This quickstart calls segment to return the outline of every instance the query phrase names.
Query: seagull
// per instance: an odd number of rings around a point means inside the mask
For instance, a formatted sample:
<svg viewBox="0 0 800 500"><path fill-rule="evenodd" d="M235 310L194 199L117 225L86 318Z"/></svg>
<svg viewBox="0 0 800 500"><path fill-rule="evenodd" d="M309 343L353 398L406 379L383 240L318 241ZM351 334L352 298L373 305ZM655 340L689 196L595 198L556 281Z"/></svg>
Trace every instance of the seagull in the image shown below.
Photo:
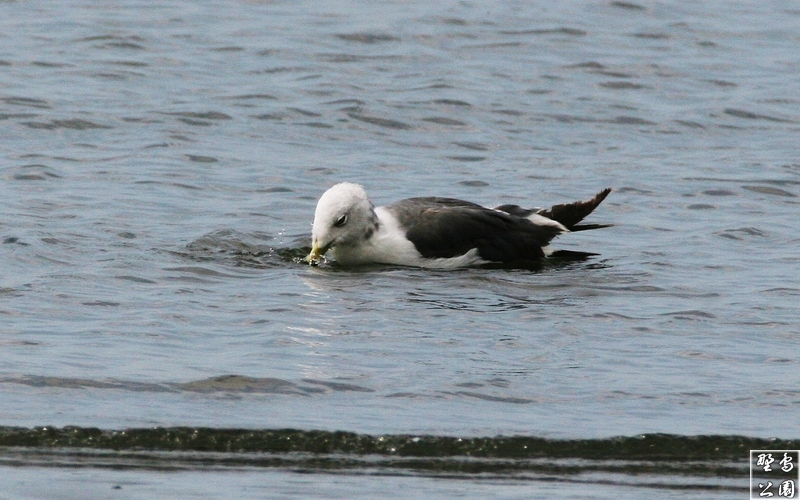
<svg viewBox="0 0 800 500"><path fill-rule="evenodd" d="M611 224L579 224L611 193L611 188L602 190L590 200L554 206L548 209L526 209L511 204L490 208L458 199L439 197L421 197L404 199L386 206L375 207L360 184L342 182L331 187L320 198L316 208L312 232L312 250L305 260L312 265L318 265L329 251L339 266L354 266L373 264L386 264L438 269L448 269L496 264L507 265L523 263L540 262L549 257L586 258L594 253L551 249L550 240L563 233L608 227Z"/></svg>

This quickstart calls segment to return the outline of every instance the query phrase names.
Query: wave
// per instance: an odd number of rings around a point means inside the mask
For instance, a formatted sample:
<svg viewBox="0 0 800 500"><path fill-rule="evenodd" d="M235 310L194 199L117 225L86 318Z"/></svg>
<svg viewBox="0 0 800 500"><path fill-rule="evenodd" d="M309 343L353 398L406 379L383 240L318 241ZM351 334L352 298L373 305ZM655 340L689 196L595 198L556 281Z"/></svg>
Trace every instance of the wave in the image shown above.
<svg viewBox="0 0 800 500"><path fill-rule="evenodd" d="M693 436L655 434L599 439L553 439L526 436L462 437L422 435L370 435L339 431L280 429L234 429L183 427L112 430L70 426L66 427L0 427L0 461L2 465L164 470L223 470L247 468L276 468L295 472L384 475L401 475L523 481L564 481L675 489L726 490L747 490L749 450L800 449L800 440L783 440L721 435Z"/></svg>

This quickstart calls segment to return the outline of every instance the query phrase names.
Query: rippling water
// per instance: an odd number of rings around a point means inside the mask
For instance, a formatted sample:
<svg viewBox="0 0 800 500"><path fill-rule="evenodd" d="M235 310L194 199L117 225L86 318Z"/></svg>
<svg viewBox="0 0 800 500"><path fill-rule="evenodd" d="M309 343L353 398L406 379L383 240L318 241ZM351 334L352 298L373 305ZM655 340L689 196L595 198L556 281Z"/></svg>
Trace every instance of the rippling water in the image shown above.
<svg viewBox="0 0 800 500"><path fill-rule="evenodd" d="M565 2L543 5L512 2L120 2L0 2L0 243L0 426L275 428L470 437L508 435L577 440L655 433L797 439L800 392L798 201L800 178L800 57L798 53L800 11L793 3ZM590 219L615 227L563 237L558 246L601 253L587 262L542 269L437 271L384 267L356 271L300 265L318 195L342 179L363 183L377 205L417 195L455 196L488 205L544 206L586 198L607 185L616 189ZM368 474L297 476L280 467L268 473L220 472L218 496L254 497L254 488L272 487L283 496L393 496ZM473 491L505 499L538 494L637 498L641 491L607 485L613 474L586 471L583 480L562 489L547 481L465 474ZM24 486L42 464L28 456L26 469L0 469L17 497L52 496L53 489L79 496L80 485L117 478L101 467L73 472L59 460L39 490ZM196 471L168 479L131 461L123 491L162 497L194 491ZM390 480L395 487L411 487L422 498L459 496L467 483L409 475ZM648 494L685 497L686 491L645 487ZM730 484L746 489L746 475Z"/></svg>

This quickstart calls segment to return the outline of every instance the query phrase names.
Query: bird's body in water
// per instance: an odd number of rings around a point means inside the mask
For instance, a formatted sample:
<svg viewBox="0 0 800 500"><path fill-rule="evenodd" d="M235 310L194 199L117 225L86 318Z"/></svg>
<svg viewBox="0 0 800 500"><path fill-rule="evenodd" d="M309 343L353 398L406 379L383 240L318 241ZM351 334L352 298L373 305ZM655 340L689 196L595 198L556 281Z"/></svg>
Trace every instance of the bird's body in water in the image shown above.
<svg viewBox="0 0 800 500"><path fill-rule="evenodd" d="M339 265L389 264L433 268L452 268L540 261L555 253L577 257L585 257L595 254L569 251L553 251L549 245L553 238L564 233L609 226L602 224L580 224L605 198L612 189L603 190L590 200L554 206L548 209L525 209L515 205L505 205L489 208L458 199L436 197L410 198L383 207L374 207L361 185L345 182L333 186L321 196L316 209L312 233L312 250L306 259L311 264L318 264L329 250Z"/></svg>

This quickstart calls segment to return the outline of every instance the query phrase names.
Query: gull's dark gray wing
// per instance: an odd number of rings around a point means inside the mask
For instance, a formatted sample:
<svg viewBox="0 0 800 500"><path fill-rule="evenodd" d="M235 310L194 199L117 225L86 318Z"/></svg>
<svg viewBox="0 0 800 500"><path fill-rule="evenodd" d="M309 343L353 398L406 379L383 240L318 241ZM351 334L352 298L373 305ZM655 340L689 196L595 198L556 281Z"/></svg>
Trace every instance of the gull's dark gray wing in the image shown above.
<svg viewBox="0 0 800 500"><path fill-rule="evenodd" d="M475 248L482 259L492 262L510 262L541 259L545 256L542 248L561 232L554 226L539 226L524 218L464 201L450 198L428 197L402 200L386 207L397 219L406 232L406 237L412 242L424 258L450 258L460 256Z"/></svg>

